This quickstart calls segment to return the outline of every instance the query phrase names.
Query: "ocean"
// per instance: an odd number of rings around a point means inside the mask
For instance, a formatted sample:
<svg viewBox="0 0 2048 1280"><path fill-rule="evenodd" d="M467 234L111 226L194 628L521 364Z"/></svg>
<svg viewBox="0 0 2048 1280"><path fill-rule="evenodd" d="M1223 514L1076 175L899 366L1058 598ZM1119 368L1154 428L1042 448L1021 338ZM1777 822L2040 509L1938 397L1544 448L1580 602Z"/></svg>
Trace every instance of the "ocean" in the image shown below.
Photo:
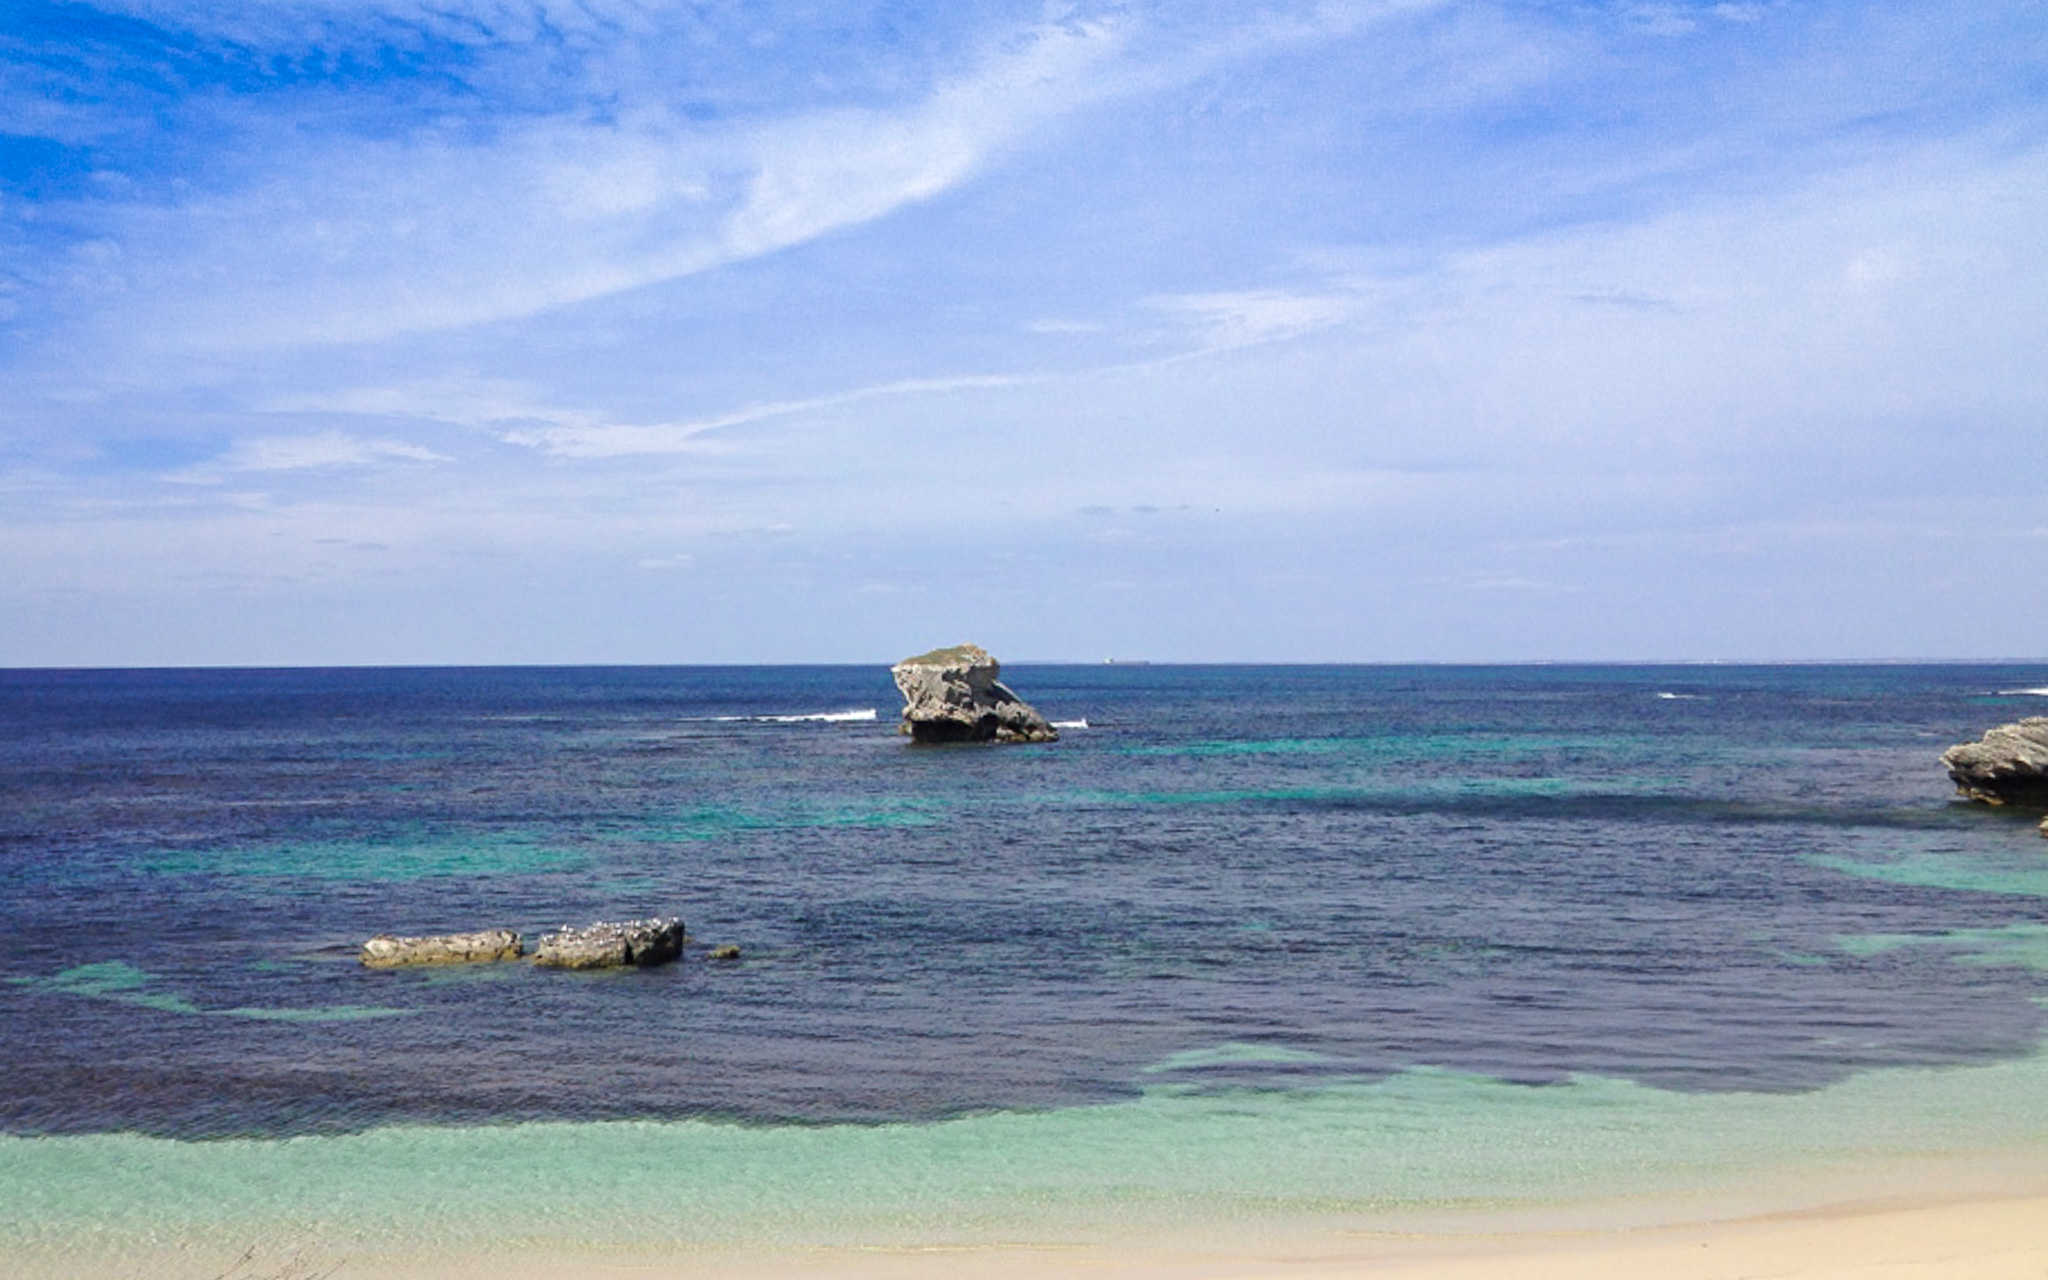
<svg viewBox="0 0 2048 1280"><path fill-rule="evenodd" d="M254 1241L287 1241L313 1258L444 1249L814 1246L1096 1236L1157 1223L1364 1216L1722 1190L1987 1153L2048 1165L2048 846L2028 816L1955 801L1938 753L2048 705L2048 665L1335 667L1014 665L1004 679L1064 729L1056 745L925 748L903 740L886 667L7 671L0 691L0 1256L34 1273L90 1275L109 1258L183 1251L206 1277ZM372 972L355 955L371 934L556 926L672 913L690 925L685 957L652 969L581 974L507 964Z"/></svg>

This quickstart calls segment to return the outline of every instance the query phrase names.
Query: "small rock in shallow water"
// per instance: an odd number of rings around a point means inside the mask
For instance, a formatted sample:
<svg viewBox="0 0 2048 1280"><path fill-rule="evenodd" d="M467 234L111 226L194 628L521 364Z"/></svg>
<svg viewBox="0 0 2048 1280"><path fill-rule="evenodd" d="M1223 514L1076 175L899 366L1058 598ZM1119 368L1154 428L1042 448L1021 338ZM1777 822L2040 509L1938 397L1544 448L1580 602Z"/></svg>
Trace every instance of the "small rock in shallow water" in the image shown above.
<svg viewBox="0 0 2048 1280"><path fill-rule="evenodd" d="M599 922L580 928L564 928L543 936L534 947L533 962L538 965L578 969L628 966L649 966L673 960L680 954L686 932L681 917L663 917L623 922Z"/></svg>
<svg viewBox="0 0 2048 1280"><path fill-rule="evenodd" d="M717 960L736 960L741 958L741 948L733 944L724 944L712 948L709 953L709 958Z"/></svg>
<svg viewBox="0 0 2048 1280"><path fill-rule="evenodd" d="M416 965L489 962L517 958L523 953L520 935L510 930L485 931L433 936L397 936L381 934L366 941L361 948L361 963L369 967L398 967Z"/></svg>

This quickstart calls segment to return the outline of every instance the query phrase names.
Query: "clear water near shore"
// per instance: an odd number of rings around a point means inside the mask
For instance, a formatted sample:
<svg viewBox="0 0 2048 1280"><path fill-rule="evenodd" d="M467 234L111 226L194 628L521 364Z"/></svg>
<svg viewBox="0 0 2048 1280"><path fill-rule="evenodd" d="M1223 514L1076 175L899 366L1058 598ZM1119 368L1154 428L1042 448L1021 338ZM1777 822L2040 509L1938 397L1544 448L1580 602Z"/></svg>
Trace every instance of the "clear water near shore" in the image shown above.
<svg viewBox="0 0 2048 1280"><path fill-rule="evenodd" d="M1935 758L1943 746L2037 709L2044 668L1014 668L1010 681L1052 718L1080 724L1050 748L912 749L893 734L886 672L858 669L3 673L0 1001L0 1257L289 1235L333 1248L808 1242L1112 1231L1122 1222L1359 1212L1727 1187L1774 1172L1997 1150L2048 1161L2048 847L2025 818L1953 803ZM613 975L547 974L516 965L374 974L352 960L369 933L553 924L660 912L686 915L700 947L674 967ZM700 944L731 941L747 959L713 965Z"/></svg>
<svg viewBox="0 0 2048 1280"><path fill-rule="evenodd" d="M1852 1188L1859 1194L1957 1191L1954 1185L1907 1186L1876 1180L1887 1161L1911 1168L1939 1156L2017 1155L2048 1180L2048 1063L2038 1057L1990 1067L1882 1070L1805 1094L1685 1093L1590 1077L1536 1088L1424 1068L1375 1082L1225 1092L1159 1088L1131 1101L1030 1113L999 1112L920 1124L764 1126L694 1120L463 1127L391 1127L341 1137L185 1142L126 1134L0 1140L0 1255L24 1260L141 1252L174 1240L200 1261L226 1259L252 1241L313 1245L325 1255L486 1253L530 1247L566 1251L824 1247L1120 1240L1136 1235L1325 1218L1348 1224L1425 1211L1553 1207L1581 1199L1746 1193L1759 1185ZM1224 1047L1214 1058L1267 1056L1264 1051Z"/></svg>

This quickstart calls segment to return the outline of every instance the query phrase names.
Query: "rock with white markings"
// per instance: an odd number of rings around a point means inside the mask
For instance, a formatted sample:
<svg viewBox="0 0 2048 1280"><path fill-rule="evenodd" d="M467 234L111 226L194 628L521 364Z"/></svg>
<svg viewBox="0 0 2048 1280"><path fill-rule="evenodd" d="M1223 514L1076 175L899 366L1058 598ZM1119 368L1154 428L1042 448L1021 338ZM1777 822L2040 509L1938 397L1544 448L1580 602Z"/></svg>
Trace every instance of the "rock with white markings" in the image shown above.
<svg viewBox="0 0 2048 1280"><path fill-rule="evenodd" d="M931 651L896 664L891 674L905 701L902 730L918 743L991 742L1056 742L1059 732L1042 715L999 682L1000 664L976 644L964 644Z"/></svg>
<svg viewBox="0 0 2048 1280"><path fill-rule="evenodd" d="M599 922L579 928L564 928L545 935L537 941L532 958L536 965L576 969L654 965L672 961L680 955L685 938L684 920L676 916L621 922Z"/></svg>

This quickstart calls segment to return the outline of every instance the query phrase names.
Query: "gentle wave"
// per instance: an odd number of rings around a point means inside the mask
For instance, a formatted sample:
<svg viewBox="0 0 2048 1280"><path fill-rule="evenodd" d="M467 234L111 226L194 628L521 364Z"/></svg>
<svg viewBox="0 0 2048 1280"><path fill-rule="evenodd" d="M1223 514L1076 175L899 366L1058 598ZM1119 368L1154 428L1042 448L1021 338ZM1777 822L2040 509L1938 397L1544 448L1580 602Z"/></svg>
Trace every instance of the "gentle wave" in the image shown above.
<svg viewBox="0 0 2048 1280"><path fill-rule="evenodd" d="M866 708L831 712L792 714L734 715L706 717L707 721L724 723L739 722L762 723L833 723L872 722L878 718L878 708Z"/></svg>
<svg viewBox="0 0 2048 1280"><path fill-rule="evenodd" d="M1704 700L1704 695L1660 691L1655 696L1662 700Z"/></svg>

